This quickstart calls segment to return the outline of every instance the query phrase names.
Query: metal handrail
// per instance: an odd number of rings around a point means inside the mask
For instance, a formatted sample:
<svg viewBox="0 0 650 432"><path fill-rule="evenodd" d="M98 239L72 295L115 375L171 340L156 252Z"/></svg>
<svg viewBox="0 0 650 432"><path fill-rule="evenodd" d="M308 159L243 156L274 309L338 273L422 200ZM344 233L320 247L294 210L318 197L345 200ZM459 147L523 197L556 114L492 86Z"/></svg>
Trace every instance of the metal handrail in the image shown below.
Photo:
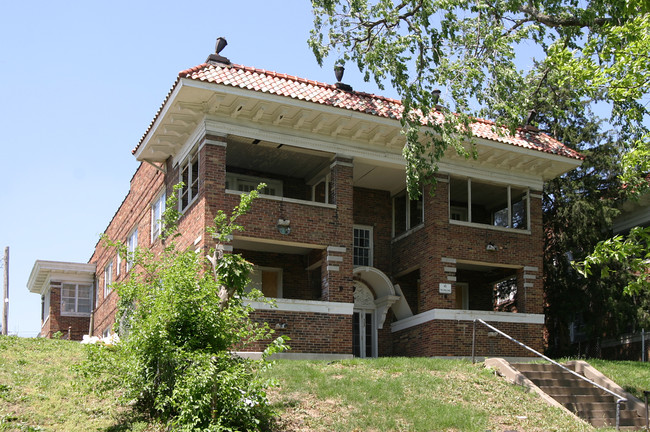
<svg viewBox="0 0 650 432"><path fill-rule="evenodd" d="M620 404L628 401L626 398L604 387L557 362L542 354L530 347L515 339L493 326L480 319L474 319L473 326L472 353L472 363L475 363L476 322L480 322L482 324L513 342L530 351L539 357L565 370L583 380L608 393L616 398L616 430L620 430Z"/></svg>

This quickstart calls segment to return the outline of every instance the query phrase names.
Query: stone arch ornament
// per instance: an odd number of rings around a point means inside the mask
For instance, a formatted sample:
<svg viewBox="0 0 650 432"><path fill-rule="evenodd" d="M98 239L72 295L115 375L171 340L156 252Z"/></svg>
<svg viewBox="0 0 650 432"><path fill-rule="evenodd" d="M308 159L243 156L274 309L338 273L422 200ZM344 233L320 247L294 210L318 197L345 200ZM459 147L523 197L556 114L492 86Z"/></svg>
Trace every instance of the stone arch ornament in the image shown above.
<svg viewBox="0 0 650 432"><path fill-rule="evenodd" d="M400 291L396 292L396 288L385 274L376 268L367 266L361 266L354 269L353 276L357 279L355 282L355 308L357 304L357 291L360 291L360 301L368 302L368 293L372 296L372 300L377 314L377 328L382 329L388 310L392 307L397 319L399 320L413 315L410 309ZM358 289L357 286L362 286L366 289ZM371 292L374 291L374 296ZM368 288L372 288L372 291Z"/></svg>

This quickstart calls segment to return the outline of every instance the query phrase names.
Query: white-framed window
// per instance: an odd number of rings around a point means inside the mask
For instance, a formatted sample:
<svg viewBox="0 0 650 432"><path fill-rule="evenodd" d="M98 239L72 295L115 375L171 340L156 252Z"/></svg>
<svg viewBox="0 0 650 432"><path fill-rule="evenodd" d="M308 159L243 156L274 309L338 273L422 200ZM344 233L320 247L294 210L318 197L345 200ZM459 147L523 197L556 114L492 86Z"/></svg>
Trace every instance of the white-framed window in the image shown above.
<svg viewBox="0 0 650 432"><path fill-rule="evenodd" d="M91 311L91 300L92 290L91 285L67 283L63 283L61 290L61 315L89 315Z"/></svg>
<svg viewBox="0 0 650 432"><path fill-rule="evenodd" d="M354 243L353 254L353 262L354 266L373 266L373 227L369 226L355 225L353 229L353 239Z"/></svg>
<svg viewBox="0 0 650 432"><path fill-rule="evenodd" d="M261 194L281 197L283 194L283 185L281 180L264 178L260 177L236 174L234 173L227 173L226 178L226 189L247 193L253 190L255 190L260 183L265 183L266 187L261 190Z"/></svg>
<svg viewBox="0 0 650 432"><path fill-rule="evenodd" d="M116 277L119 277L121 272L121 267L122 259L120 254L119 251L116 257L116 272L115 270Z"/></svg>
<svg viewBox="0 0 650 432"><path fill-rule="evenodd" d="M113 264L112 259L105 268L104 273L104 280L103 284L104 294L104 298L106 298L110 293L112 289L111 285L113 281L112 277L113 269Z"/></svg>
<svg viewBox="0 0 650 432"><path fill-rule="evenodd" d="M254 266L253 272L250 275L251 282L249 284L246 288L246 292L254 288L263 293L265 297L272 298L283 298L282 279L283 272L281 268Z"/></svg>
<svg viewBox="0 0 650 432"><path fill-rule="evenodd" d="M528 188L509 185L485 182L470 178L459 178L451 177L449 184L449 217L450 221L466 222L505 228L529 230L529 192Z"/></svg>
<svg viewBox="0 0 650 432"><path fill-rule="evenodd" d="M152 243L161 235L162 231L162 218L165 208L166 194L164 190L152 204L151 209L151 241Z"/></svg>
<svg viewBox="0 0 650 432"><path fill-rule="evenodd" d="M127 238L127 256L126 271L129 272L133 265L134 256L138 243L138 230L136 227Z"/></svg>
<svg viewBox="0 0 650 432"><path fill-rule="evenodd" d="M199 186L199 156L198 151L193 151L183 162L180 166L180 180L184 185L180 192L179 207L181 211L185 210L196 198L198 196Z"/></svg>
<svg viewBox="0 0 650 432"><path fill-rule="evenodd" d="M411 200L408 196L406 190L405 190L393 197L393 237L398 236L422 224L424 220L423 194L422 192L417 200Z"/></svg>

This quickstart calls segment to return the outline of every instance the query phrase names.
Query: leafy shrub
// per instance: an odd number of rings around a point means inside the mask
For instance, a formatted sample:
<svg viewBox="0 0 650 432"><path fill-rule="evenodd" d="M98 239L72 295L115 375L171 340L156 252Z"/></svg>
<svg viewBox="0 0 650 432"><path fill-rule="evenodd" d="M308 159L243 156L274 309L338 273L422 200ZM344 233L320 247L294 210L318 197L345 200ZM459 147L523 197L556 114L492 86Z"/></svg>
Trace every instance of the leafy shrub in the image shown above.
<svg viewBox="0 0 650 432"><path fill-rule="evenodd" d="M162 254L155 256L149 251L139 250L130 256L121 243L109 243L135 264L128 279L113 285L119 295L116 329L121 335L120 342L115 344L88 344L88 358L81 369L84 374L103 377L98 389L118 386L123 389L124 397L137 410L170 425L176 430L228 431L262 429L271 417L265 390L272 382L261 378L258 373L270 365L267 356L286 348L283 337L276 339L264 352L261 361L237 357L231 350L271 337L272 331L267 324L257 324L250 319L251 307L244 305L242 297L262 299L260 291L244 292L252 266L237 254L224 254L219 247L211 252L209 267L202 256L190 250L180 251L175 244L177 212L171 210L165 213L165 247ZM240 204L229 217L220 211L210 232L220 246L234 231L244 229L236 224L236 219L248 211L257 191L242 196ZM167 202L167 209L175 209L175 193Z"/></svg>

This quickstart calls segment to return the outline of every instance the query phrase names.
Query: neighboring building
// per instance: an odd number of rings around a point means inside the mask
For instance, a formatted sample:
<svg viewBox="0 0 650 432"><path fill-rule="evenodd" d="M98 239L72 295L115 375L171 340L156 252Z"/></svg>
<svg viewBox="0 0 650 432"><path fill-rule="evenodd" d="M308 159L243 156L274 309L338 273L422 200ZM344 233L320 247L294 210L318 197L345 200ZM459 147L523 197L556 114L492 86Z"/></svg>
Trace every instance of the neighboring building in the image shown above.
<svg viewBox="0 0 650 432"><path fill-rule="evenodd" d="M256 319L267 321L276 332L291 337L289 357L341 358L396 355L415 356L470 356L473 319L482 318L534 348L542 350L544 321L542 272L543 264L542 190L544 182L580 165L582 156L532 128L522 129L514 137L495 130L493 122L478 120L473 126L479 158L471 161L450 153L441 162L435 194L426 187L420 200L409 200L405 192L405 163L401 153L405 141L398 122L402 109L399 101L353 91L340 83L332 85L233 64L214 54L206 63L182 72L133 153L141 164L132 179L130 191L105 232L111 239L124 241L130 247L160 249L158 220L165 197L180 180L185 184L179 199L181 246L206 252L215 244L206 231L218 209L229 210L239 202L239 195L264 182L268 185L242 223L247 231L236 234L229 246L255 265L253 284L269 297L277 298L277 309L254 303ZM97 244L89 265L96 266L94 290L94 335L103 335L113 326L116 300L109 283L127 277L130 263L118 260L114 251ZM479 328L477 355L526 355L525 351ZM39 281L29 289L45 296L50 292L50 323L58 308L54 285L35 268ZM48 278L65 284L65 278Z"/></svg>

